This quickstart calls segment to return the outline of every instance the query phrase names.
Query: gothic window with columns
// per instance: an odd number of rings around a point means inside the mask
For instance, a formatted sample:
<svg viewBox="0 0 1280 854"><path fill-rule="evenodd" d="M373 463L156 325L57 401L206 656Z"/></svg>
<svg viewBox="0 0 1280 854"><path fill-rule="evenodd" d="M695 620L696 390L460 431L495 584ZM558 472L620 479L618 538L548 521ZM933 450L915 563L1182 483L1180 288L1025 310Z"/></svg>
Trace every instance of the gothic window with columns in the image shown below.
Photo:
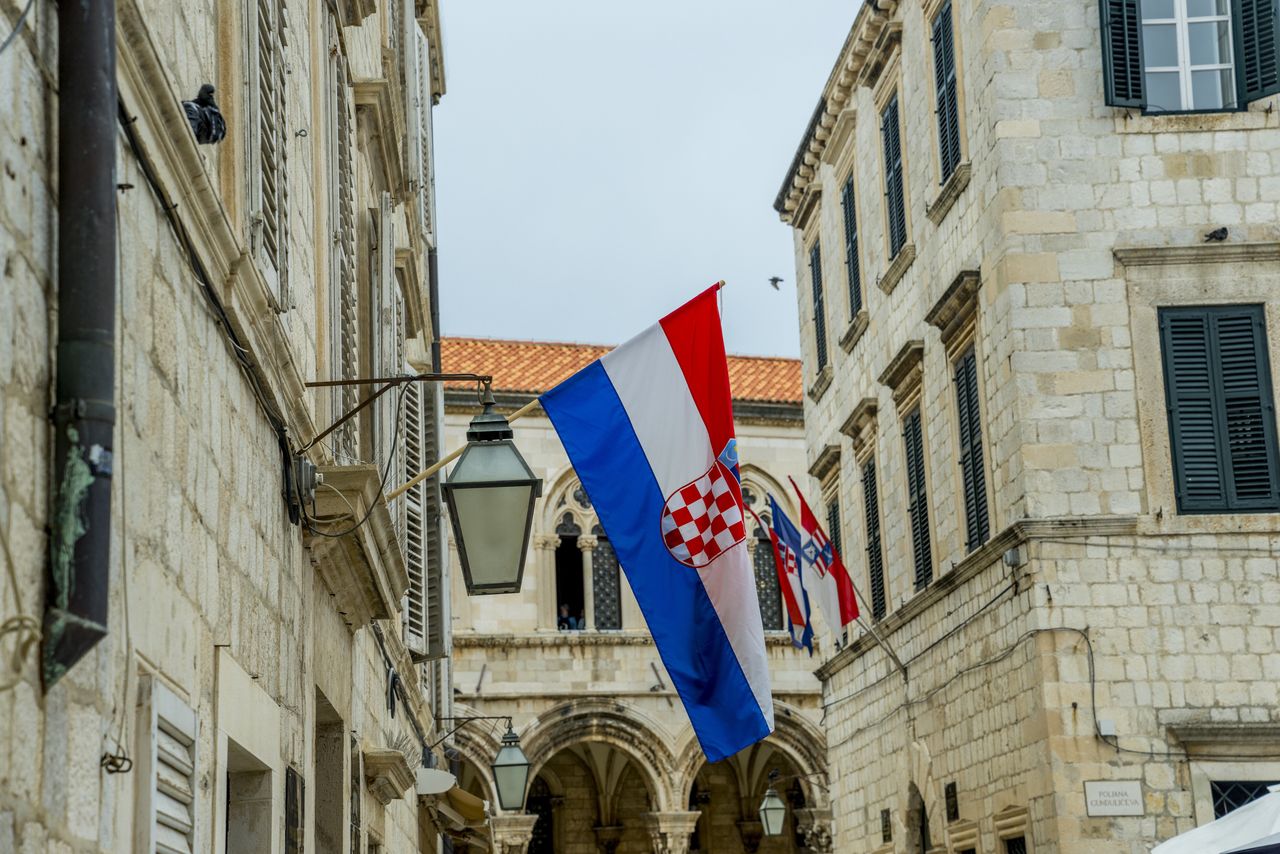
<svg viewBox="0 0 1280 854"><path fill-rule="evenodd" d="M614 550L602 527L597 525L591 529L596 538L596 545L592 553L592 595L594 610L594 628L601 630L619 630L623 629L621 603L621 596L618 559Z"/></svg>
<svg viewBox="0 0 1280 854"><path fill-rule="evenodd" d="M576 630L584 627L582 621L585 617L585 590L583 582L583 553L577 542L582 531L571 513L564 513L554 531L560 537L555 552L556 626L562 630Z"/></svg>
<svg viewBox="0 0 1280 854"><path fill-rule="evenodd" d="M749 482L742 487L743 502L748 509L758 514L763 525L754 526L753 538L749 545L753 566L757 593L763 626L766 631L781 631L785 629L781 604L781 595L774 554L767 527L769 519L768 511L757 506L762 504L762 491Z"/></svg>

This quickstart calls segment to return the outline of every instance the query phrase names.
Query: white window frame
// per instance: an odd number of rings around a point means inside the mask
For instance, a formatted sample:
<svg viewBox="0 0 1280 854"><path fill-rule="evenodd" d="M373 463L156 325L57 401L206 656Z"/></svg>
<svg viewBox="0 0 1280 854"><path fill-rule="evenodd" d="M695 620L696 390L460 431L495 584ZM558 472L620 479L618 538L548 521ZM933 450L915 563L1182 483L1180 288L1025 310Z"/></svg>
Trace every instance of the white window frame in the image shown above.
<svg viewBox="0 0 1280 854"><path fill-rule="evenodd" d="M1234 53L1235 46L1229 2L1225 14L1193 17L1188 15L1187 0L1172 0L1175 14L1173 18L1142 18L1142 39L1148 26L1161 26L1174 25L1178 56L1178 66L1147 66L1144 59L1143 77L1144 89L1147 85L1148 73L1179 73L1181 103L1177 110L1158 110L1158 112L1203 112L1215 110L1234 110L1238 108L1239 95L1233 86L1231 102L1221 107L1199 107L1194 104L1194 94L1192 82L1193 72L1230 70L1234 84L1237 75ZM1190 55L1189 25L1198 23L1222 23L1226 25L1229 62L1224 63L1192 65Z"/></svg>

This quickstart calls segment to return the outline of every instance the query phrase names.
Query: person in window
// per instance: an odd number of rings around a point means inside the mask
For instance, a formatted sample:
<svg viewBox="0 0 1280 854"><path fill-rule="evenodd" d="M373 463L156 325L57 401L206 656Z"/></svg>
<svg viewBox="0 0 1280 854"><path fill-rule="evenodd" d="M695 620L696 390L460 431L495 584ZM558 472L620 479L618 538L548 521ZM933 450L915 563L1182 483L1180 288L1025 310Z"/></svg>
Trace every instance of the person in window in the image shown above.
<svg viewBox="0 0 1280 854"><path fill-rule="evenodd" d="M569 606L566 604L561 604L559 608L557 624L557 629L563 631L570 630L576 628L576 619L570 616Z"/></svg>
<svg viewBox="0 0 1280 854"><path fill-rule="evenodd" d="M574 620L573 628L577 630L584 630L586 627L585 612L580 611L578 615Z"/></svg>

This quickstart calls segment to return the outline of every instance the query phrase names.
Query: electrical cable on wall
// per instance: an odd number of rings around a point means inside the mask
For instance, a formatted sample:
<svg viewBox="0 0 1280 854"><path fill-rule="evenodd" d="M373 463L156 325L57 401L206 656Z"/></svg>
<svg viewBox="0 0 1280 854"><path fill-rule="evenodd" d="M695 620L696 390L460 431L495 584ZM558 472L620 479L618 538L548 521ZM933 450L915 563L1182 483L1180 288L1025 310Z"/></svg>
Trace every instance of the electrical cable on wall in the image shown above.
<svg viewBox="0 0 1280 854"><path fill-rule="evenodd" d="M10 33L0 45L0 54L2 54L16 39L23 27L27 16L33 7L35 0L28 0L27 5L19 15Z"/></svg>

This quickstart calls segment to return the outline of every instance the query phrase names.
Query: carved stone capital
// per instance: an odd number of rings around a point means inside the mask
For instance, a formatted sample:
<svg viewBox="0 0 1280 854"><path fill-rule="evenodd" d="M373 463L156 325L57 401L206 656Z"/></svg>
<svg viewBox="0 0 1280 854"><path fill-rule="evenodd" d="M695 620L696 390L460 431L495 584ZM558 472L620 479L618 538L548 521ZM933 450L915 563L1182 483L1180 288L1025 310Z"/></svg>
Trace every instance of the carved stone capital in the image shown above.
<svg viewBox="0 0 1280 854"><path fill-rule="evenodd" d="M546 549L553 550L558 547L560 540L559 535L553 534L539 534L534 537L534 545L536 549Z"/></svg>
<svg viewBox="0 0 1280 854"><path fill-rule="evenodd" d="M594 535L580 535L577 539L577 544L580 550L585 552L594 550L598 544L598 538Z"/></svg>
<svg viewBox="0 0 1280 854"><path fill-rule="evenodd" d="M593 828L595 835L597 848L600 854L615 854L620 843L624 829L623 825L611 825L607 826L597 826Z"/></svg>
<svg viewBox="0 0 1280 854"><path fill-rule="evenodd" d="M645 823L651 838L653 854L688 854L690 838L702 813L698 811L652 812L644 814Z"/></svg>
<svg viewBox="0 0 1280 854"><path fill-rule="evenodd" d="M807 808L799 808L794 812L797 831L804 839L806 848L821 854L829 854L833 851L832 820L831 811L827 809Z"/></svg>
<svg viewBox="0 0 1280 854"><path fill-rule="evenodd" d="M737 827L744 851L748 854L755 854L759 849L763 836L763 823L757 819L737 821Z"/></svg>
<svg viewBox="0 0 1280 854"><path fill-rule="evenodd" d="M538 819L537 815L518 813L509 813L492 816L489 820L494 846L494 854L525 854L532 837L534 827Z"/></svg>

